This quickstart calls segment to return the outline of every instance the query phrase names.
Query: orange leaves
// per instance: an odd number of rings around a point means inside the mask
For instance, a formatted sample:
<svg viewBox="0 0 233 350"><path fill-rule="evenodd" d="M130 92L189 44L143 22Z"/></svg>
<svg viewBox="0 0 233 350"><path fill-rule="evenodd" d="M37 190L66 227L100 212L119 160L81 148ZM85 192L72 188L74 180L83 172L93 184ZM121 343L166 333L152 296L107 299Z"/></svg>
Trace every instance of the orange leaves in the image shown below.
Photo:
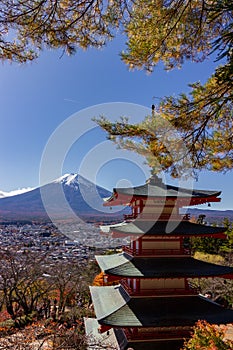
<svg viewBox="0 0 233 350"><path fill-rule="evenodd" d="M192 335L190 339L185 341L184 345L183 350L194 350L198 349L203 350L233 350L233 342L225 339L225 332L226 328L221 327L214 325L212 325L205 321L198 321L194 327Z"/></svg>
<svg viewBox="0 0 233 350"><path fill-rule="evenodd" d="M1 311L0 314L0 323L4 322L12 317L10 315L5 309L5 311Z"/></svg>
<svg viewBox="0 0 233 350"><path fill-rule="evenodd" d="M105 275L106 274L102 271L94 278L93 282L93 286L103 286L117 284L119 283L119 278L111 276Z"/></svg>
<svg viewBox="0 0 233 350"><path fill-rule="evenodd" d="M94 278L93 282L93 286L104 286L104 274L105 273L101 272Z"/></svg>

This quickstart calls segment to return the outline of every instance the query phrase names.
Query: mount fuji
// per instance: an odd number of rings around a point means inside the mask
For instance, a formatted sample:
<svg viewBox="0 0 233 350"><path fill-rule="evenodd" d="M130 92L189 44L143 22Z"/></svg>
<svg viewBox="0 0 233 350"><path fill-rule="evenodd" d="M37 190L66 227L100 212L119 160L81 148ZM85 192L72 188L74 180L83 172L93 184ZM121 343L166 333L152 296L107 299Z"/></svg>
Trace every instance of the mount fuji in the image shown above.
<svg viewBox="0 0 233 350"><path fill-rule="evenodd" d="M111 196L111 193L107 190L94 184L80 175L78 174L65 174L59 178L45 185L14 196L0 198L0 221L42 220L50 220L52 214L53 219L62 220L71 219L73 215L82 219L87 220L93 219L93 221L105 218L108 218L116 216L110 211L110 208L103 208L103 198Z"/></svg>

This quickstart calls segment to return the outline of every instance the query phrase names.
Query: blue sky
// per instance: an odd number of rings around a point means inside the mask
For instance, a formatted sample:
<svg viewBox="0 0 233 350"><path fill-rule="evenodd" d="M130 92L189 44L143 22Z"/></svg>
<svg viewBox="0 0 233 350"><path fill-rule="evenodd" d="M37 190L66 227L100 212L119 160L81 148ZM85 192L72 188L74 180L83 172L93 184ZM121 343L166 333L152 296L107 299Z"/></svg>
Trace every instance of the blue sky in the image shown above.
<svg viewBox="0 0 233 350"><path fill-rule="evenodd" d="M164 71L161 64L150 76L142 71L130 71L120 60L119 53L123 46L122 38L118 38L102 50L90 49L84 52L80 51L72 57L62 56L60 51L44 51L37 60L26 65L11 64L5 63L0 66L0 102L1 110L0 114L1 122L0 153L1 168L0 173L0 190L9 191L24 187L35 187L39 185L39 171L42 154L46 144L52 133L73 114L91 106L114 102L121 102L137 104L150 108L151 104L158 102L158 98L188 90L188 83L196 81L204 82L213 71L215 64L211 58L203 64L186 63L182 69L178 69L168 72ZM232 185L233 175L232 171L224 175L204 172L199 175L199 181L193 185L200 188L219 189L223 191L221 204L213 204L212 209L233 209L232 199L233 195ZM118 166L109 164L103 166L96 178L99 184L111 189L121 179L130 177L130 181L139 185L146 175L133 167L128 169L123 160ZM104 132L98 130L92 132L82 144L82 149L75 155L75 149L67 156L62 171L64 173L73 173L79 171L79 165L88 150L106 138Z"/></svg>

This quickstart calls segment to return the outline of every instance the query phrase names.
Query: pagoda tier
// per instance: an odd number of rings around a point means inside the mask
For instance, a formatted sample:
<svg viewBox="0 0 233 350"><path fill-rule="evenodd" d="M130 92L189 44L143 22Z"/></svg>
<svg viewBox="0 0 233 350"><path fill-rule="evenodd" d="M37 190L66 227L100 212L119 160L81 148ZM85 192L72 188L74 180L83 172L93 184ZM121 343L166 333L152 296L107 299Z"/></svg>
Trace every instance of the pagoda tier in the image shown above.
<svg viewBox="0 0 233 350"><path fill-rule="evenodd" d="M170 295L178 296L197 295L199 291L194 287L190 279L203 277L207 278L216 276L224 278L233 279L233 268L231 267L217 265L205 262L189 257L145 257L134 257L124 252L123 253L106 256L96 256L96 259L101 269L104 273L104 281L105 285L112 283L120 283L131 296L161 296Z"/></svg>
<svg viewBox="0 0 233 350"><path fill-rule="evenodd" d="M115 276L121 278L174 278L185 277L189 278L202 277L212 277L217 276L227 278L233 278L233 267L223 266L205 262L189 257L152 257L148 258L138 257L134 257L124 252L112 255L96 256L97 263L101 269L106 275Z"/></svg>
<svg viewBox="0 0 233 350"><path fill-rule="evenodd" d="M204 203L215 202L219 202L221 198L216 198L222 193L219 191L213 191L203 190L189 189L168 185L163 184L162 180L156 176L152 176L147 182L146 184L140 186L127 188L114 188L113 193L111 197L105 199L104 206L127 205L134 205L143 207L144 203L142 202L148 199L156 200L153 205L161 208L161 204L166 200L169 200L169 205L175 205L179 207L189 205L195 205ZM141 199L141 202L135 203L136 201Z"/></svg>
<svg viewBox="0 0 233 350"><path fill-rule="evenodd" d="M121 328L125 328L132 332L132 338L136 340L139 328L141 334L149 336L153 335L154 338L161 336L160 333L162 331L171 338L176 338L179 333L187 334L191 327L199 320L205 319L208 322L214 324L222 324L233 323L233 311L225 308L216 303L211 301L206 298L201 296L171 297L130 297L121 285L116 286L94 287L90 287L93 302L98 323L103 326ZM180 327L179 332L173 333L174 332ZM133 327L137 330L134 334Z"/></svg>
<svg viewBox="0 0 233 350"><path fill-rule="evenodd" d="M112 237L122 237L131 236L133 240L138 237L145 236L159 236L163 235L165 239L165 237L179 236L188 237L194 236L198 237L203 236L210 236L216 238L226 238L225 232L227 228L221 227L208 226L202 224L192 223L188 221L155 221L146 221L139 219L137 219L129 223L125 222L111 226L101 226L102 233L111 233Z"/></svg>

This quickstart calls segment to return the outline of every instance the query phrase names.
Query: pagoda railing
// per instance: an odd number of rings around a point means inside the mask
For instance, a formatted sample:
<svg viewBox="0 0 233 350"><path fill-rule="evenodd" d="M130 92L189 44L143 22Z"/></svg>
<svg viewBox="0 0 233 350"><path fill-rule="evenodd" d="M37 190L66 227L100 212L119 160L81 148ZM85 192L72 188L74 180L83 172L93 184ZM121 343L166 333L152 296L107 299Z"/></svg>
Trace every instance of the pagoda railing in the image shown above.
<svg viewBox="0 0 233 350"><path fill-rule="evenodd" d="M173 326L175 327L157 327L156 329L152 328L151 331L148 328L146 329L141 328L131 329L124 328L124 332L128 340L155 339L171 339L169 338L177 339L185 337L189 335L190 333L191 327L187 326L181 327L177 327Z"/></svg>
<svg viewBox="0 0 233 350"><path fill-rule="evenodd" d="M134 249L127 246L123 246L122 249L127 253L134 256L151 256L174 255L189 255L191 254L191 250L189 248L173 249Z"/></svg>
<svg viewBox="0 0 233 350"><path fill-rule="evenodd" d="M125 214L124 216L124 220L133 220L137 218L137 219L146 220L166 221L172 220L175 221L189 221L190 219L190 215L188 214L183 215L181 214L163 214L147 213L143 213L143 212L139 214Z"/></svg>
<svg viewBox="0 0 233 350"><path fill-rule="evenodd" d="M120 283L123 287L128 293L128 294L132 295L132 291L133 293L132 289L128 284L125 279L121 279L123 280L120 280Z"/></svg>
<svg viewBox="0 0 233 350"><path fill-rule="evenodd" d="M132 220L137 218L137 215L135 214L124 214L124 220L128 221L126 220Z"/></svg>
<svg viewBox="0 0 233 350"><path fill-rule="evenodd" d="M197 293L193 290L189 290L178 288L168 288L164 289L143 289L139 291L133 291L130 293L129 294L133 296L155 296L172 295L176 296L181 295L183 296L188 295L196 295Z"/></svg>
<svg viewBox="0 0 233 350"><path fill-rule="evenodd" d="M128 293L132 296L152 296L171 295L195 295L199 293L199 290L196 288L191 288L191 287L187 289L181 288L173 288L147 289L133 290L124 279L120 281L121 284Z"/></svg>

